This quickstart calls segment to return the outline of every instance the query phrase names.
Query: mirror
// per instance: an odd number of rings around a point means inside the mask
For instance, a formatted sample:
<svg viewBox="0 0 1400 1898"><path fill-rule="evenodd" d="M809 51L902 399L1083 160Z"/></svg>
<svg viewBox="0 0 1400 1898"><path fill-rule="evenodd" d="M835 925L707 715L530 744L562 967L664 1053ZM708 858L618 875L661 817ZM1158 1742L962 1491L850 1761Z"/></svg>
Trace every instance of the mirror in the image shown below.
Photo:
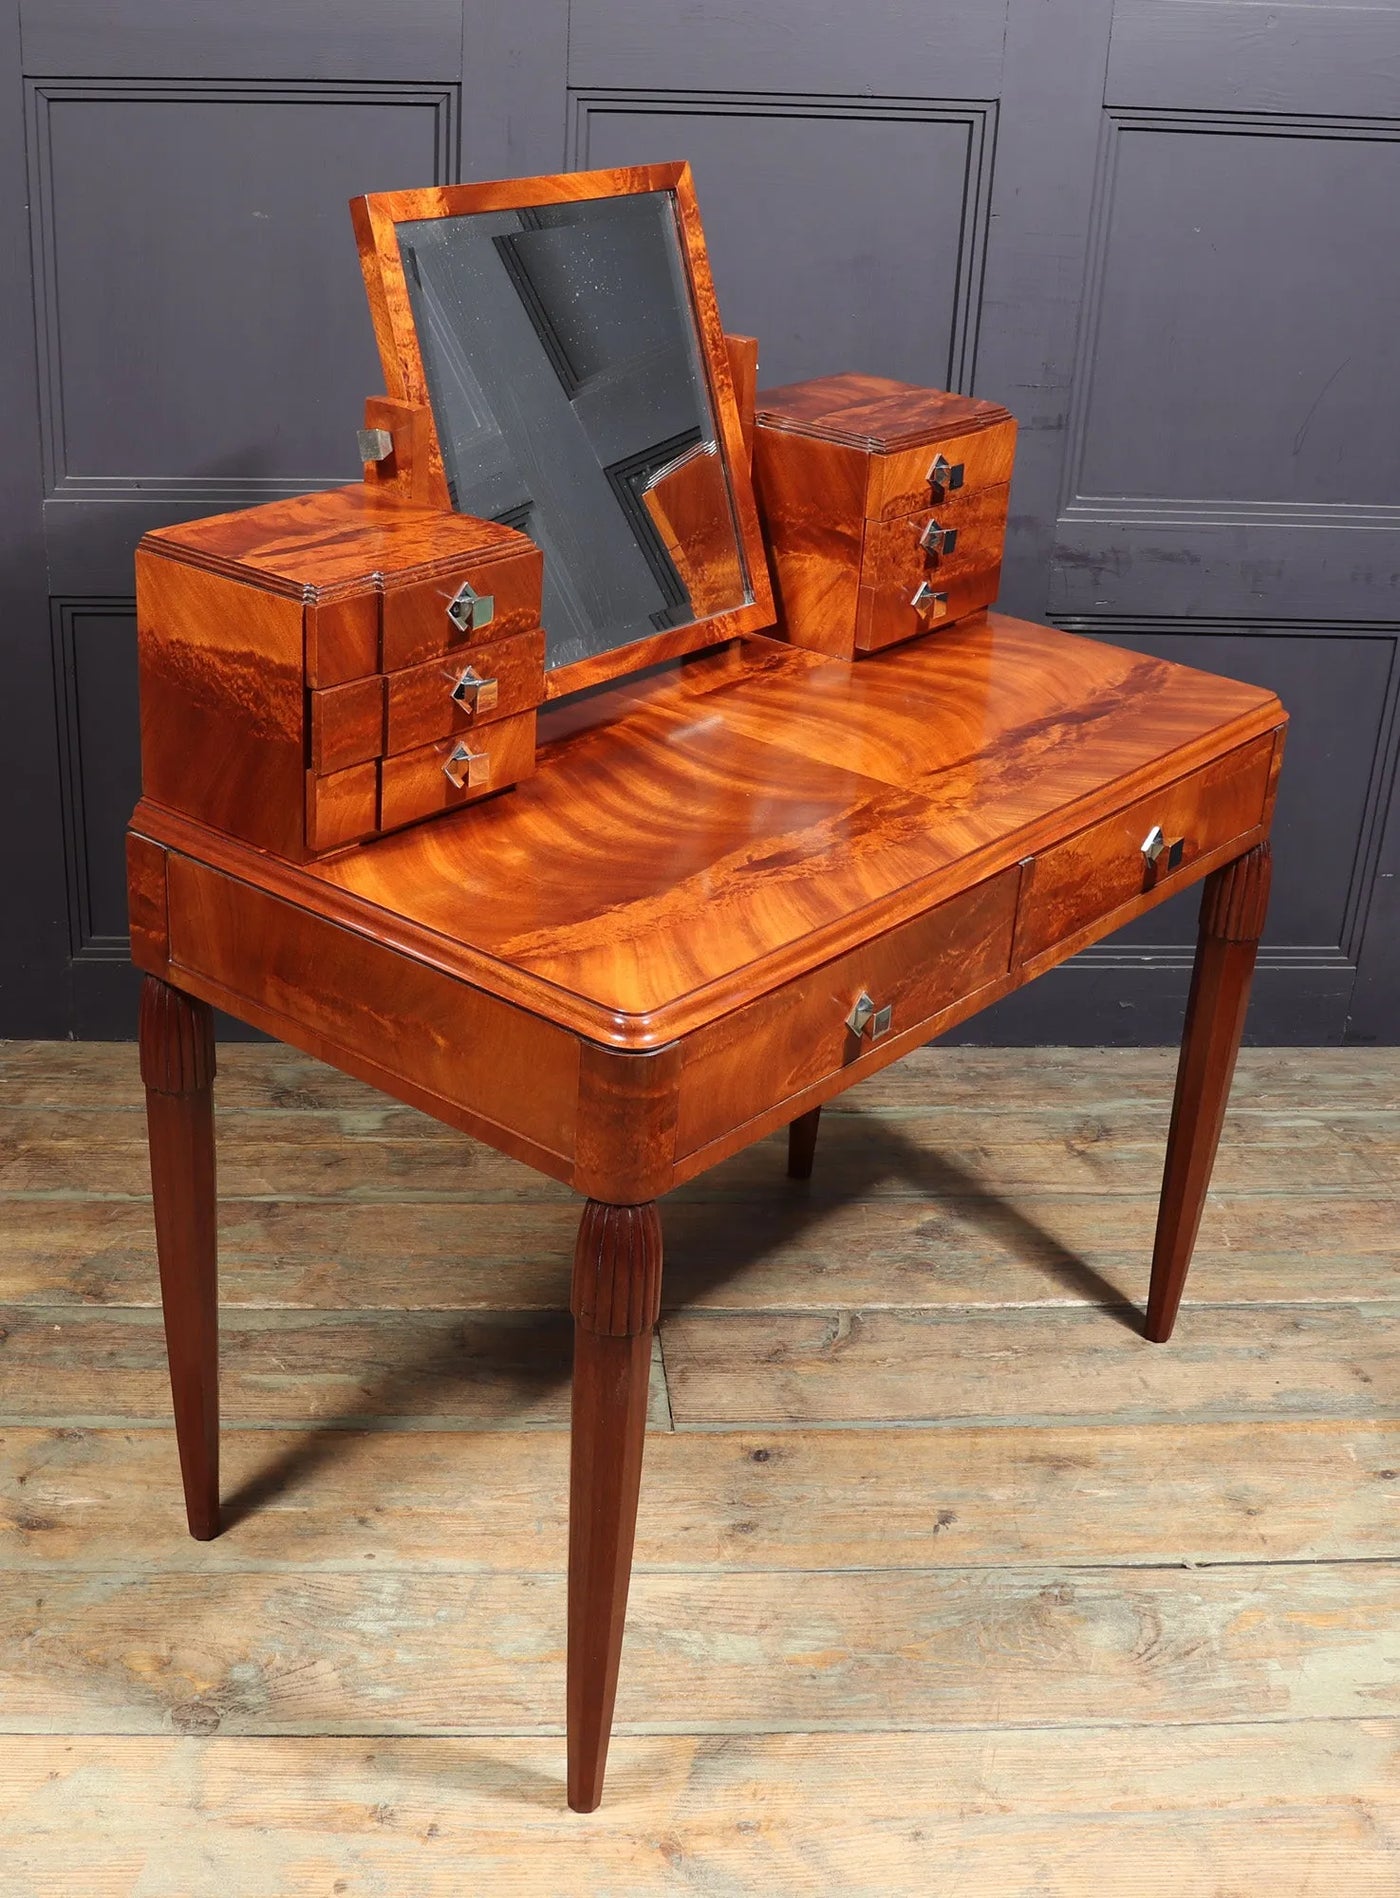
<svg viewBox="0 0 1400 1898"><path fill-rule="evenodd" d="M697 253L677 192L689 178L684 167L518 181L518 203L510 186L468 186L368 200L380 253L391 226L416 357L403 381L409 395L420 370L453 509L517 527L543 548L546 667L557 670L636 647L613 672L730 636L765 614L767 587L746 465L739 495L734 473L737 418L717 317L706 327L697 308ZM698 264L709 292L701 239Z"/></svg>

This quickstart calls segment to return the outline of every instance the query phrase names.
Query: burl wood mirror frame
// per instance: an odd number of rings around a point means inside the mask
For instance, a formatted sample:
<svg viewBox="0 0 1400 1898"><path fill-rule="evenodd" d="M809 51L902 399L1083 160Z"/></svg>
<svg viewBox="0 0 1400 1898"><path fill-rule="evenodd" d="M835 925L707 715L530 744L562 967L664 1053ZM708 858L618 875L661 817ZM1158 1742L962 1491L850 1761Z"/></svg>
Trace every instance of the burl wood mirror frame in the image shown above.
<svg viewBox="0 0 1400 1898"><path fill-rule="evenodd" d="M452 506L396 229L400 223L660 192L671 193L676 207L679 245L688 281L701 359L752 599L746 604L552 669L546 674L546 697L552 699L774 625L776 614L728 351L718 309L689 164L675 163L472 183L366 195L351 201L351 211L389 403L410 409L416 454L427 462L416 483L418 496L446 510Z"/></svg>

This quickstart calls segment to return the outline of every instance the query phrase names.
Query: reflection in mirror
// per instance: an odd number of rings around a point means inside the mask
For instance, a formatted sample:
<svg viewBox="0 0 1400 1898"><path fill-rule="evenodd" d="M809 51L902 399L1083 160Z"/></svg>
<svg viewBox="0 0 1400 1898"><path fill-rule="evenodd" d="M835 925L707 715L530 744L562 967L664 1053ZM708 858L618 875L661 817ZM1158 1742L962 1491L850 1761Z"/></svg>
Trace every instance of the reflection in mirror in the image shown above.
<svg viewBox="0 0 1400 1898"><path fill-rule="evenodd" d="M508 523L529 535L545 553L543 614L549 666L562 666L742 606L752 599L712 409L671 191L652 192L398 223L397 236L452 502L457 511Z"/></svg>

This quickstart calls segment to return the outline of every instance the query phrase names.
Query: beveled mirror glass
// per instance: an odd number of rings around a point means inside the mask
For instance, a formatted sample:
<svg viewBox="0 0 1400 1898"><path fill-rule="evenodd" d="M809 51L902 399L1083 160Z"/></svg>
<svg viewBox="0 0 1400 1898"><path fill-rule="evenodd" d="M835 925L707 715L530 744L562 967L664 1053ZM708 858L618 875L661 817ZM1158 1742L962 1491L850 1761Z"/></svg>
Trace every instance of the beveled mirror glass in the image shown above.
<svg viewBox="0 0 1400 1898"><path fill-rule="evenodd" d="M674 166L397 194L365 200L393 348L406 363L404 393L429 404L450 503L458 511L516 526L543 549L546 664L556 675L584 665L590 681L771 621L766 578L731 382L686 168Z"/></svg>

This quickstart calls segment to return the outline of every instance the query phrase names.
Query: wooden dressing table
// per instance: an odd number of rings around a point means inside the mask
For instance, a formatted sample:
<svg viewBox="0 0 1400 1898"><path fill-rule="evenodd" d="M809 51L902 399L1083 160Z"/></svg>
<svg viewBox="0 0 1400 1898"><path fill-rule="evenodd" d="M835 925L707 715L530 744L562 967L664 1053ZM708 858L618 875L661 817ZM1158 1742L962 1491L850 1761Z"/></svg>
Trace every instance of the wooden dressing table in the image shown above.
<svg viewBox="0 0 1400 1898"><path fill-rule="evenodd" d="M784 1124L795 1178L811 1172L821 1103L1189 885L1206 879L1148 1300L1148 1336L1170 1336L1213 1163L1268 894L1268 841L1286 717L1272 694L972 606L952 623L849 663L822 549L838 505L818 492L794 511L776 477L766 489L784 638L711 618L701 639L667 626L626 667L593 661L527 713L516 698L498 722L533 719L533 763L505 795L451 781L466 806L394 828L386 721L408 669L386 663L394 560L428 562L439 616L484 556L522 558L521 548L450 510L431 408L395 381L369 418L393 443L359 488L171 531L143 554L143 732L147 790L129 833L133 957L147 973L140 1020L163 1302L189 1529L203 1539L219 1532L212 1004L573 1186L584 1198L570 1293L575 1332L569 1567L568 1798L582 1812L600 1801L624 1620L663 1259L658 1201L669 1189ZM743 551L755 548L745 443L753 434L751 351L724 351L702 287L700 321ZM347 576L372 556L378 576L370 671L328 687L296 670L355 621ZM320 693L352 684L372 758L316 757ZM370 840L319 847L314 826L369 783ZM285 842L248 819L283 751L294 763L293 810L263 811ZM423 785L446 772L457 735L451 729L401 755L437 749ZM295 612L300 658L281 664L276 616ZM774 625L763 575L737 613ZM469 211L494 187L461 187L446 211ZM956 606L978 585L969 566L950 577ZM684 532L666 542L684 576ZM234 707L235 736L213 714Z"/></svg>

